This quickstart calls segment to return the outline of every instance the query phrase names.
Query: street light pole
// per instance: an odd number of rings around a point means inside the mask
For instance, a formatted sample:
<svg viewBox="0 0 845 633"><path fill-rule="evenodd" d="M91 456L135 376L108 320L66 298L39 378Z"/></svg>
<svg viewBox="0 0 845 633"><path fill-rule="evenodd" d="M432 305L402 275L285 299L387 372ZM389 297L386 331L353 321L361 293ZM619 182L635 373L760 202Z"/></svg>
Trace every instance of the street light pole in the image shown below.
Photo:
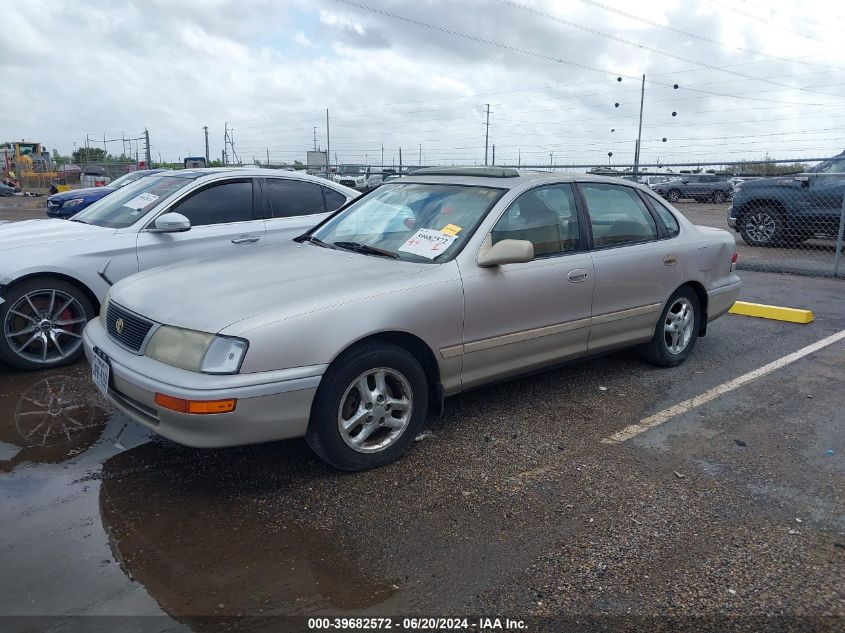
<svg viewBox="0 0 845 633"><path fill-rule="evenodd" d="M638 134L634 160L633 174L636 178L639 168L641 145L642 124L643 114L644 96L645 74L642 75L641 98L639 117L639 121Z"/></svg>

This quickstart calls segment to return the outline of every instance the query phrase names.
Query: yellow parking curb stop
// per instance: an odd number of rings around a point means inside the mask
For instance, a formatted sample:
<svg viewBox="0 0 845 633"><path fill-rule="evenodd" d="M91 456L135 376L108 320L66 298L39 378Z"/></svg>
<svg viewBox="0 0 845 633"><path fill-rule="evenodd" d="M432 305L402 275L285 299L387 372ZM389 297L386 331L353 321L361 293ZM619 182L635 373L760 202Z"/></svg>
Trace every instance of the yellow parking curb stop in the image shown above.
<svg viewBox="0 0 845 633"><path fill-rule="evenodd" d="M733 305L729 310L729 314L735 314L783 321L802 324L807 324L813 321L814 317L812 311L808 310L783 307L737 301Z"/></svg>

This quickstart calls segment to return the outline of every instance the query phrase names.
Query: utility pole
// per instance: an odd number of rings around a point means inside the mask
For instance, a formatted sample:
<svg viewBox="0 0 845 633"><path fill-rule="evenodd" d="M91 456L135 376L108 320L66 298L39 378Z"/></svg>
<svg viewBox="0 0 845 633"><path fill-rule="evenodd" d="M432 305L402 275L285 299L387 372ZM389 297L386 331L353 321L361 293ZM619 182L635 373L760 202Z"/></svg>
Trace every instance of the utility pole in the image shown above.
<svg viewBox="0 0 845 633"><path fill-rule="evenodd" d="M521 148L518 148L518 167L522 166L521 165Z"/></svg>
<svg viewBox="0 0 845 633"><path fill-rule="evenodd" d="M126 156L126 145L125 132L122 131L121 140L122 138L123 147L122 156Z"/></svg>
<svg viewBox="0 0 845 633"><path fill-rule="evenodd" d="M550 171L553 171L553 152L550 152Z"/></svg>
<svg viewBox="0 0 845 633"><path fill-rule="evenodd" d="M224 168L228 163L227 149L228 137L228 124L226 121L224 124L224 145L222 157L222 161Z"/></svg>
<svg viewBox="0 0 845 633"><path fill-rule="evenodd" d="M492 149L492 165L495 166L495 158L496 154L495 149L495 144L493 144Z"/></svg>
<svg viewBox="0 0 845 633"><path fill-rule="evenodd" d="M317 151L317 126L313 126L313 137L314 151Z"/></svg>
<svg viewBox="0 0 845 633"><path fill-rule="evenodd" d="M104 149L105 157L109 156L108 155L106 141L106 134L104 133L103 137Z"/></svg>
<svg viewBox="0 0 845 633"><path fill-rule="evenodd" d="M419 155L418 166L422 167L422 147L420 143L419 145Z"/></svg>
<svg viewBox="0 0 845 633"><path fill-rule="evenodd" d="M330 175L330 159L331 155L330 150L330 138L329 115L329 110L327 107L326 112L326 122L327 128L326 132L327 138L326 163L327 161L326 169L327 177L331 176Z"/></svg>
<svg viewBox="0 0 845 633"><path fill-rule="evenodd" d="M265 148L266 152L266 164L268 167L270 163L269 154L269 148L267 147Z"/></svg>
<svg viewBox="0 0 845 633"><path fill-rule="evenodd" d="M638 135L634 160L633 175L636 177L638 173L639 167L641 144L642 121L643 115L644 94L645 78L645 73L642 76L641 99L639 117L639 122Z"/></svg>
<svg viewBox="0 0 845 633"><path fill-rule="evenodd" d="M147 169L150 169L151 159L151 150L149 134L147 127L144 131L145 145L145 158Z"/></svg>
<svg viewBox="0 0 845 633"><path fill-rule="evenodd" d="M399 151L399 172L401 175L402 171L402 149L400 146Z"/></svg>
<svg viewBox="0 0 845 633"><path fill-rule="evenodd" d="M382 143L381 145L381 167L383 170L384 166L384 148Z"/></svg>
<svg viewBox="0 0 845 633"><path fill-rule="evenodd" d="M203 126L205 139L205 154L206 166L208 166L210 161L209 149L208 126Z"/></svg>
<svg viewBox="0 0 845 633"><path fill-rule="evenodd" d="M485 128L486 126L485 135L485 167L488 163L488 153L489 131L489 124L490 104L486 104L486 121Z"/></svg>

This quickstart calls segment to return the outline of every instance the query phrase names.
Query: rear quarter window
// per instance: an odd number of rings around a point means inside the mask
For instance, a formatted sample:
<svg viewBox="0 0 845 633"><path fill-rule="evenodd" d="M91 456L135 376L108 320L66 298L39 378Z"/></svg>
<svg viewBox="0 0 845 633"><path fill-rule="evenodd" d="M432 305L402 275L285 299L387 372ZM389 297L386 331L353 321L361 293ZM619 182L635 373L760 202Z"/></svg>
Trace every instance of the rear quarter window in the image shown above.
<svg viewBox="0 0 845 633"><path fill-rule="evenodd" d="M649 200L660 219L669 237L675 237L680 233L680 229L678 221L672 212L656 198L649 196Z"/></svg>

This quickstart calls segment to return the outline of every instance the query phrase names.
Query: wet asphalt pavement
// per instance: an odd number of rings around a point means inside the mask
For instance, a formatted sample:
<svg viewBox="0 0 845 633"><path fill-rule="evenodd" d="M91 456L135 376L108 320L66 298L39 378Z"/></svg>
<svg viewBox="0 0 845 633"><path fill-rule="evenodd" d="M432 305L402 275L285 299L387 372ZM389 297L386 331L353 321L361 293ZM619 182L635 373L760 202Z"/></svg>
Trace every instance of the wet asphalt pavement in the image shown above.
<svg viewBox="0 0 845 633"><path fill-rule="evenodd" d="M376 471L344 475L320 463L300 440L225 450L193 450L160 440L109 407L90 386L87 364L27 375L0 368L0 625L7 630L86 630L108 621L108 629L150 631L305 628L304 622L272 619L281 615L481 615L529 618L530 630L560 630L562 617L572 629L606 626L670 630L691 624L716 628L831 630L845 626L845 340L839 342L619 445L602 444L600 440L625 426L845 328L845 282L746 272L743 299L814 309L816 322L803 326L729 315L713 324L685 365L669 370L650 367L629 350L451 398L443 418L428 421L431 434L398 463ZM94 620L91 615L159 617ZM54 616L45 620L7 616Z"/></svg>

